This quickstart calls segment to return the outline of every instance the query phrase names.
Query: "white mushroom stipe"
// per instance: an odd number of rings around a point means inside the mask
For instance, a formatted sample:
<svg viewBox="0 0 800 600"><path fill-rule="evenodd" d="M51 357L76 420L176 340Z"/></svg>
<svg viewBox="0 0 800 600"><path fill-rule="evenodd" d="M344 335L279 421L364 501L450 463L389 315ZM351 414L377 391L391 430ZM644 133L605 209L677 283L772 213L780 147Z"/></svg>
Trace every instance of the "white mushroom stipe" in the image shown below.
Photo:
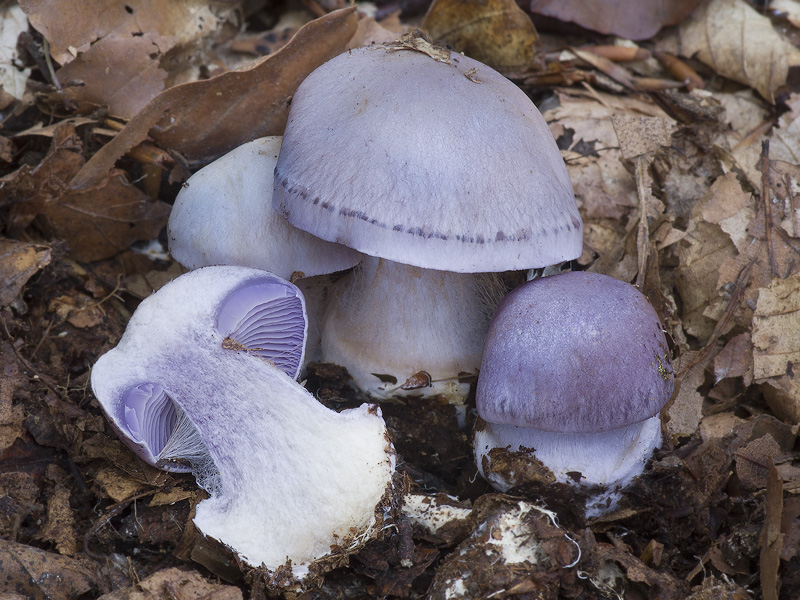
<svg viewBox="0 0 800 600"><path fill-rule="evenodd" d="M100 358L92 371L92 388L112 423L126 442L141 453L141 440L163 440L163 434L142 434L142 420L128 421L125 415L125 400L130 390L149 390L161 408L153 416L174 414L174 432L161 450L161 461L188 463L211 497L198 504L194 521L201 533L225 544L248 564L274 570L291 561L291 573L297 580L306 577L315 563L320 564L337 552L346 554L367 541L380 525L381 504L390 492L395 458L378 408L366 405L337 414L326 408L268 358L227 337L229 327L219 329L221 311L242 307L235 294L244 293L257 305L251 291L270 300L295 297L294 313L304 324L302 299L294 285L262 271L237 267L208 267L184 274L141 303L118 346ZM302 351L285 365L292 374L298 369ZM296 339L296 319L289 319L288 339ZM164 409L166 397L174 404L174 413ZM252 316L252 309L231 311Z"/></svg>
<svg viewBox="0 0 800 600"><path fill-rule="evenodd" d="M559 482L574 482L572 475L579 476L580 483L585 485L618 486L624 487L643 471L652 450L661 445L661 428L659 416L654 416L640 423L599 433L557 433L540 431L526 427L487 423L484 429L475 432L474 445L478 470L496 489L505 492L515 485L513 478L505 478L503 474L483 470L491 448L505 448L512 452L521 452L536 458L546 465Z"/></svg>
<svg viewBox="0 0 800 600"><path fill-rule="evenodd" d="M430 395L441 394L457 401L467 395L469 383L459 383L458 374L476 375L482 352L485 334L492 312L506 290L500 278L493 274L465 274L423 269L367 256L351 275L343 278L330 291L328 310L323 321L322 353L326 361L346 365L356 387L375 397L382 397L405 393ZM422 388L402 389L407 379L421 370L430 375L431 385Z"/></svg>

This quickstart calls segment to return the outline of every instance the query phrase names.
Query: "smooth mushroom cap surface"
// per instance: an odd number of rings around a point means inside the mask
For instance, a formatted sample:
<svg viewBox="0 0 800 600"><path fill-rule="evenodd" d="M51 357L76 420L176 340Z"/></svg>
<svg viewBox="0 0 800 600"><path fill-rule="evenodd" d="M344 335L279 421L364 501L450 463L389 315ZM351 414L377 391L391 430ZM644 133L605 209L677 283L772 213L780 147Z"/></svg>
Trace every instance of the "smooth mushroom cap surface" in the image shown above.
<svg viewBox="0 0 800 600"><path fill-rule="evenodd" d="M91 373L92 390L111 421L129 444L166 444L157 457L160 462L187 464L211 497L198 503L194 523L202 533L223 543L252 567L264 566L273 571L291 562L289 574L299 581L310 573L315 562L328 561L333 565L367 541L382 525L382 502L391 495L395 455L378 408L367 405L337 413L325 407L277 365L280 361L266 351L271 347L294 374L303 355L287 351L297 339L297 315L305 337L302 298L295 286L263 271L240 267L205 267L177 278L140 303L118 345L98 359ZM288 332L284 342L277 343L261 324L265 299L278 301L274 311ZM170 404L175 419L168 437L163 423L152 435L142 435L142 425L156 426ZM161 410L147 412L148 394ZM133 420L130 409L147 418Z"/></svg>
<svg viewBox="0 0 800 600"><path fill-rule="evenodd" d="M578 257L582 246L582 225L564 163L546 122L526 94L492 68L453 52L446 64L418 51L372 46L351 50L332 59L310 74L295 93L275 173L273 205L291 224L326 240L341 243L364 253L423 268L463 272L491 272L544 266Z"/></svg>
<svg viewBox="0 0 800 600"><path fill-rule="evenodd" d="M343 270L355 265L362 259L358 252L344 246L329 243L292 226L272 208L273 175L282 137L265 137L243 144L198 171L186 182L176 198L168 224L169 249L174 258L189 270L211 265L233 265L264 269L288 280L297 272L307 277Z"/></svg>
<svg viewBox="0 0 800 600"><path fill-rule="evenodd" d="M645 297L634 286L604 275L585 272L570 272L531 281L515 289L501 303L492 320L487 336L477 389L476 401L479 414L486 422L529 427L542 431L565 433L595 433L628 426L652 417L662 409L672 394L674 381L669 348L658 316Z"/></svg>

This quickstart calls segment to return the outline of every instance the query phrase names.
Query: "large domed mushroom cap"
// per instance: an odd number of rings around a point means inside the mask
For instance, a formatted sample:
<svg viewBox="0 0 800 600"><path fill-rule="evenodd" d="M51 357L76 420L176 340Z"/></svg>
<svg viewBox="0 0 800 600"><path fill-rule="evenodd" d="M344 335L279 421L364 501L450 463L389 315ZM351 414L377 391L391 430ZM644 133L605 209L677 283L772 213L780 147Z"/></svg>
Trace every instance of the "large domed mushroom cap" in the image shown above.
<svg viewBox="0 0 800 600"><path fill-rule="evenodd" d="M604 275L582 272L572 272L535 280L519 287L505 298L496 311L487 336L477 389L477 405L480 416L487 422L528 427L541 431L564 433L596 433L624 427L644 421L660 411L672 394L674 381L669 349L657 314L644 296L634 286Z"/></svg>
<svg viewBox="0 0 800 600"><path fill-rule="evenodd" d="M524 92L490 67L462 55L449 53L449 62L441 62L424 53L398 47L374 46L352 50L332 59L310 74L295 93L275 174L274 207L295 226L328 241L339 242L364 253L423 268L463 272L489 272L545 266L576 258L581 252L582 226L565 166L545 120Z"/></svg>

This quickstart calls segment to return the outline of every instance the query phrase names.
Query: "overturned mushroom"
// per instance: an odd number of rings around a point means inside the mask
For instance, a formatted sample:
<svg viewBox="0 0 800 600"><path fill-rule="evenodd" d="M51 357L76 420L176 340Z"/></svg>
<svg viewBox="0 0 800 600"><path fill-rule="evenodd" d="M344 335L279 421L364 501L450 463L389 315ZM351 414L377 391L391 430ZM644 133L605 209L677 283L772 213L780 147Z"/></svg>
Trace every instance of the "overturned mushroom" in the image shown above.
<svg viewBox="0 0 800 600"><path fill-rule="evenodd" d="M393 392L414 373L425 371L442 384L431 391L465 392L456 382L459 372L476 373L490 313L505 290L487 273L539 267L575 258L580 254L582 226L565 166L546 123L530 99L520 89L492 69L467 57L441 50L415 51L408 45L362 47L345 53L317 68L296 90L275 174L274 207L294 225L324 239L341 243L369 255L362 267L337 285L322 328L322 359L347 366L357 386L376 396Z"/></svg>
<svg viewBox="0 0 800 600"><path fill-rule="evenodd" d="M613 493L643 471L647 459L662 440L659 413L670 397L674 386L670 354L658 316L645 297L633 286L607 276L592 273L572 272L531 281L509 294L498 308L488 332L476 397L479 420L473 442L478 470L496 488L504 492L524 482L524 470L515 467L515 460L499 459L503 450L517 455L517 459L540 461L557 481L608 488L589 504L592 515L612 507L618 497Z"/></svg>
<svg viewBox="0 0 800 600"><path fill-rule="evenodd" d="M142 302L117 346L100 358L92 371L92 388L118 433L145 460L168 469L191 469L211 497L198 504L194 522L202 533L226 545L250 566L263 566L272 571L290 563L292 582L339 563L381 527L382 503L390 495L395 456L378 408L367 405L337 413L326 408L293 379L300 365L306 325L302 296L294 285L263 271L239 267L206 267L181 276Z"/></svg>

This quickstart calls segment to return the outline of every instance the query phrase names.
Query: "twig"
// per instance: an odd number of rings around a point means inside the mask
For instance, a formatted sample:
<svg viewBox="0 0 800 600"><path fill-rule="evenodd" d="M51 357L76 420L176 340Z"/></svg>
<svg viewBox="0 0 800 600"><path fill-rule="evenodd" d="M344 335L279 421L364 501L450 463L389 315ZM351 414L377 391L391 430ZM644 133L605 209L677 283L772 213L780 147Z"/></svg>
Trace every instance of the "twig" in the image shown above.
<svg viewBox="0 0 800 600"><path fill-rule="evenodd" d="M767 245L768 261L770 266L771 274L777 277L777 268L775 264L771 233L772 225L772 218L769 170L770 169L769 152L769 139L762 140L762 154L760 163L760 167L762 175L762 199L764 207L765 229L765 237Z"/></svg>
<svg viewBox="0 0 800 600"><path fill-rule="evenodd" d="M113 518L133 502L139 499L155 494L158 490L154 489L137 494L110 506L108 511L91 527L84 537L84 552L93 559L98 560L104 558L103 555L95 553L89 549L89 540L104 526Z"/></svg>

